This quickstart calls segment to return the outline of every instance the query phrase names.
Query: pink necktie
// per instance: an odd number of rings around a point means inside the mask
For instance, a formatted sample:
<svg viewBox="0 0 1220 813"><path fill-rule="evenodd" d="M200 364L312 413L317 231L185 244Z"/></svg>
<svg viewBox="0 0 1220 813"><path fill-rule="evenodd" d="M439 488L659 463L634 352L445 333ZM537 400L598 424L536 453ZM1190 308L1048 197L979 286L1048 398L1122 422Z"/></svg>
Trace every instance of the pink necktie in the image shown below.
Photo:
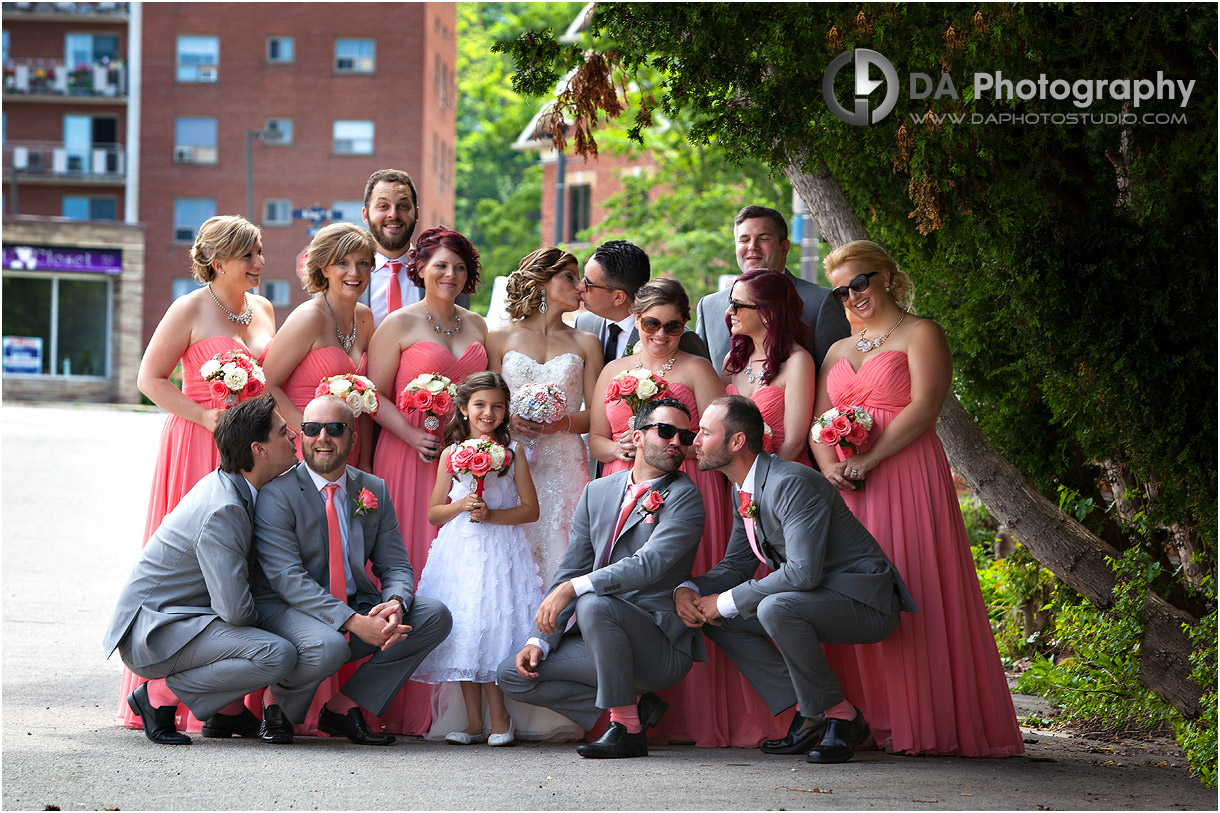
<svg viewBox="0 0 1220 813"><path fill-rule="evenodd" d="M650 484L628 484L628 492L625 496L623 506L621 510L613 532L609 540L599 565L599 569L607 565L616 541L627 519L635 507L641 495L650 488Z"/></svg>
<svg viewBox="0 0 1220 813"><path fill-rule="evenodd" d="M756 533L754 519L748 515L747 510L752 500L752 494L741 490L739 494L740 505L739 514L742 516L748 541L751 548L756 557L765 565L770 566L768 562L761 552L756 540Z"/></svg>
<svg viewBox="0 0 1220 813"><path fill-rule="evenodd" d="M399 279L399 273L404 264L396 260L387 262L386 267L390 274L387 289L387 315L394 312L402 307L401 289Z"/></svg>
<svg viewBox="0 0 1220 813"><path fill-rule="evenodd" d="M338 484L331 484L323 487L328 531L328 557L330 581L330 591L335 598L343 603L347 602L346 580L344 566L344 557L339 519L334 500L334 494L339 488Z"/></svg>

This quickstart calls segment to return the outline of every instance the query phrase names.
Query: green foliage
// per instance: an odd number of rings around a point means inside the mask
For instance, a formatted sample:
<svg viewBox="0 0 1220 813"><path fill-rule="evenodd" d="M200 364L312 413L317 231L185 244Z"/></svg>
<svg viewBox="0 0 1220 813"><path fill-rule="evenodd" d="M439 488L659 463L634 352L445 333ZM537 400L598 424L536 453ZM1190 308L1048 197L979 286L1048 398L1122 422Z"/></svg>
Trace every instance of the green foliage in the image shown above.
<svg viewBox="0 0 1220 813"><path fill-rule="evenodd" d="M1192 771L1208 787L1217 788L1217 719L1218 701L1216 688L1217 642L1217 616L1214 610L1200 620L1199 624L1189 632L1196 649L1192 657L1192 679L1202 685L1211 687L1200 700L1204 714L1196 721L1178 721L1175 733L1190 762ZM1215 602L1215 582L1211 580L1204 588Z"/></svg>

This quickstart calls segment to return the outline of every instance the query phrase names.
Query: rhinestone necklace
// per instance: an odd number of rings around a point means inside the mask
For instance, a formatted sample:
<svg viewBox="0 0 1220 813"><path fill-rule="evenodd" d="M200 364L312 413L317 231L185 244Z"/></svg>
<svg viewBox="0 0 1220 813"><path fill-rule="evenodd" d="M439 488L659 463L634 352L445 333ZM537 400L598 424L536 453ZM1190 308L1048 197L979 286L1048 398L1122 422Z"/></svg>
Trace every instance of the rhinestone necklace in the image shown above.
<svg viewBox="0 0 1220 813"><path fill-rule="evenodd" d="M462 317L455 312L454 318L455 322L454 326L450 329L443 329L433 318L425 305L424 309L427 323L432 324L434 331L447 337L451 337L461 332L462 326Z"/></svg>
<svg viewBox="0 0 1220 813"><path fill-rule="evenodd" d="M355 342L357 329L355 315L353 312L353 325L349 335L345 336L341 331L339 325L339 321L328 301L327 294L324 293L324 301L332 318L335 323L335 329L336 335L344 352L350 354L351 349Z"/></svg>
<svg viewBox="0 0 1220 813"><path fill-rule="evenodd" d="M248 294L243 291L243 301L245 305L245 310L240 316L230 311L223 305L215 294L212 287L212 282L207 285L208 291L215 303L227 316L231 322L243 325L249 325L253 317L252 305L249 303Z"/></svg>
<svg viewBox="0 0 1220 813"><path fill-rule="evenodd" d="M676 360L676 355L670 358L662 367L660 370L655 372L654 375L661 377L672 368ZM639 369L644 368L644 361L641 360L634 365L633 369ZM651 373L651 368L649 368Z"/></svg>
<svg viewBox="0 0 1220 813"><path fill-rule="evenodd" d="M764 368L756 374L753 372L752 367L754 360L749 361L745 370L747 381L752 384L764 375L765 371L765 363L766 359L757 360L764 365Z"/></svg>
<svg viewBox="0 0 1220 813"><path fill-rule="evenodd" d="M862 331L856 345L856 349L862 353L866 353L881 346L895 329L901 324L908 312L904 310L898 321L884 334L878 338L870 341L865 338L867 327Z"/></svg>

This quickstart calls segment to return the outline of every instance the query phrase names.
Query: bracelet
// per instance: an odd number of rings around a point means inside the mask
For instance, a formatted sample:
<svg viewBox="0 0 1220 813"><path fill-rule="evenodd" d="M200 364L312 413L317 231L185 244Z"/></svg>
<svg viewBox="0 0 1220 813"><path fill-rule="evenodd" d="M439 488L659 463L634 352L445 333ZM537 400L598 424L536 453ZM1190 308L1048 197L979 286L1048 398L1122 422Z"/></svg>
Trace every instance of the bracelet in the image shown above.
<svg viewBox="0 0 1220 813"><path fill-rule="evenodd" d="M571 431L572 423L570 414L566 416L567 420L567 426L565 431L570 433Z"/></svg>

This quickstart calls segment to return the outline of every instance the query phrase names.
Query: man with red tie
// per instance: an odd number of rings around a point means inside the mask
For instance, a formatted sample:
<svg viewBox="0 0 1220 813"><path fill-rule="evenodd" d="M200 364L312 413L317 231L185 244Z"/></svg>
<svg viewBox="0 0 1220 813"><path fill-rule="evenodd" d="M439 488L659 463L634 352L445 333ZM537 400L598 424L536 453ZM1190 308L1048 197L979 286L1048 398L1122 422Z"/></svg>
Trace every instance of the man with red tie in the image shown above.
<svg viewBox="0 0 1220 813"><path fill-rule="evenodd" d="M860 711L845 701L838 682L823 653L821 643L858 644L879 642L897 629L900 611L919 611L897 571L871 535L852 514L833 485L814 469L762 452L763 419L754 402L741 396L727 395L717 399L703 412L695 445L699 470L720 470L735 486L739 506L725 557L715 568L675 590L676 612L689 627L700 627L729 657L776 715L797 703L798 709L787 737L762 744L765 752L791 754L807 751L809 763L847 762L871 732ZM767 574L754 578L761 564Z"/></svg>
<svg viewBox="0 0 1220 813"><path fill-rule="evenodd" d="M321 731L367 745L392 745L395 737L370 730L361 706L381 716L425 656L448 635L453 620L442 602L414 596L413 571L403 545L396 515L383 480L345 464L355 440L355 418L345 401L330 395L315 398L304 409L302 425L302 464L263 488L255 513L255 548L259 566L254 591L260 626L297 645L297 668L267 690L261 736L264 741L285 744L292 741L292 723L303 723L319 684L346 663L370 656L324 705L317 723ZM375 585L365 569L368 562L381 586Z"/></svg>
<svg viewBox="0 0 1220 813"><path fill-rule="evenodd" d="M538 609L533 636L516 656L502 661L496 680L505 694L518 701L554 709L589 730L608 708L610 724L599 740L576 747L578 755L587 758L647 757L646 728L658 722L667 705L652 693L670 687L686 676L693 660L705 660L702 639L697 630L686 626L674 611L673 590L690 575L705 519L703 500L696 486L679 469L693 437L688 409L674 398L653 398L639 409L632 434L638 453L632 468L589 482L581 496L571 528L569 544L549 592Z"/></svg>
<svg viewBox="0 0 1220 813"><path fill-rule="evenodd" d="M418 217L418 202L416 189L410 176L404 171L393 169L382 169L373 173L366 183L362 217L378 246L374 268L368 289L368 304L373 312L375 327L379 326L387 314L421 299L421 291L408 280L405 269L406 257Z"/></svg>

